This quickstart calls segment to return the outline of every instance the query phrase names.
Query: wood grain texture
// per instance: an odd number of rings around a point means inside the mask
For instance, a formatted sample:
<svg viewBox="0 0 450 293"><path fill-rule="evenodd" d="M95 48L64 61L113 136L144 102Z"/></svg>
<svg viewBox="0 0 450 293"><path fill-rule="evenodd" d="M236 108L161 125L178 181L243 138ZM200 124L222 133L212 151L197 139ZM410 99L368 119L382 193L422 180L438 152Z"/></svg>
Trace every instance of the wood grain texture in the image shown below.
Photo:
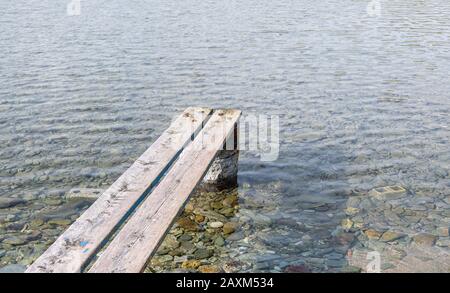
<svg viewBox="0 0 450 293"><path fill-rule="evenodd" d="M42 255L27 269L27 273L48 272L80 272L90 259L104 243L108 237L126 218L139 202L148 190L154 186L160 178L165 170L167 165L173 161L179 153L191 140L191 136L202 128L203 124L211 113L211 109L191 107L186 109L132 166L125 172L61 235L46 252Z"/></svg>
<svg viewBox="0 0 450 293"><path fill-rule="evenodd" d="M149 259L154 253L179 212L182 208L197 185L203 177L217 153L222 148L227 137L232 134L235 126L240 116L240 110L216 110L205 126L192 143L188 145L166 175L136 211L101 255L94 263L89 272L100 273L113 272L117 273L132 272L141 272L145 267Z"/></svg>

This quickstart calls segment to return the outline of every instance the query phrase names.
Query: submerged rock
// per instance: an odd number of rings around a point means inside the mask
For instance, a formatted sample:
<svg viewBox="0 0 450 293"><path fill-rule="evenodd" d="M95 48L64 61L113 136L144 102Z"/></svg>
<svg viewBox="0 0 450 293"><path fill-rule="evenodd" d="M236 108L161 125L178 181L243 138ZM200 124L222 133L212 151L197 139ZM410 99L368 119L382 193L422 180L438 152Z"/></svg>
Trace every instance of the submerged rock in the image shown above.
<svg viewBox="0 0 450 293"><path fill-rule="evenodd" d="M187 217L185 217L178 220L177 223L180 227L188 231L192 231L194 232L199 230L199 228L198 224L193 221L189 218Z"/></svg>
<svg viewBox="0 0 450 293"><path fill-rule="evenodd" d="M187 260L182 263L181 267L185 269L197 269L201 264L202 263L198 260Z"/></svg>
<svg viewBox="0 0 450 293"><path fill-rule="evenodd" d="M222 237L218 236L214 241L214 244L219 247L223 246L225 243L224 239Z"/></svg>
<svg viewBox="0 0 450 293"><path fill-rule="evenodd" d="M446 247L450 248L450 239L440 239L436 241L436 245L440 247Z"/></svg>
<svg viewBox="0 0 450 293"><path fill-rule="evenodd" d="M426 233L419 233L413 237L414 242L417 244L424 246L430 247L434 245L437 237L433 235Z"/></svg>
<svg viewBox="0 0 450 293"><path fill-rule="evenodd" d="M354 233L350 233L342 231L339 231L335 236L338 243L339 243L342 245L349 245L354 241L355 237Z"/></svg>
<svg viewBox="0 0 450 293"><path fill-rule="evenodd" d="M18 264L11 264L4 267L0 268L0 273L24 273L26 269L26 266Z"/></svg>
<svg viewBox="0 0 450 293"><path fill-rule="evenodd" d="M381 241L388 242L390 242L401 238L406 236L405 234L399 233L392 231L386 231L381 237Z"/></svg>
<svg viewBox="0 0 450 293"><path fill-rule="evenodd" d="M299 264L301 265L291 265L287 266L284 270L285 273L310 273L311 271L307 266L303 265Z"/></svg>
<svg viewBox="0 0 450 293"><path fill-rule="evenodd" d="M437 235L441 237L448 237L449 235L449 227L438 227L436 230Z"/></svg>
<svg viewBox="0 0 450 293"><path fill-rule="evenodd" d="M224 226L224 224L222 222L218 221L214 222L212 222L208 223L208 226L212 228L220 228Z"/></svg>
<svg viewBox="0 0 450 293"><path fill-rule="evenodd" d="M364 233L368 238L372 240L376 240L380 238L382 234L382 233L379 232L373 229L369 229L365 231L364 232Z"/></svg>
<svg viewBox="0 0 450 293"><path fill-rule="evenodd" d="M228 242L229 241L237 241L243 239L245 236L243 232L241 231L237 232L236 232L230 235L226 238Z"/></svg>
<svg viewBox="0 0 450 293"><path fill-rule="evenodd" d="M221 272L221 270L218 266L212 265L203 265L199 267L198 266L198 271L202 273L217 273Z"/></svg>
<svg viewBox="0 0 450 293"><path fill-rule="evenodd" d="M71 220L67 219L52 219L48 221L48 224L52 225L61 226L67 226L71 224L72 222Z"/></svg>
<svg viewBox="0 0 450 293"><path fill-rule="evenodd" d="M345 219L341 221L341 225L342 227L345 231L349 231L353 226L353 221L352 221L349 219Z"/></svg>
<svg viewBox="0 0 450 293"><path fill-rule="evenodd" d="M25 237L16 236L12 236L3 240L2 242L5 244L14 245L12 246L22 245L26 243L27 243L27 241Z"/></svg>
<svg viewBox="0 0 450 293"><path fill-rule="evenodd" d="M346 265L348 266L344 266L340 271L340 272L345 273L361 273L362 269L356 266Z"/></svg>
<svg viewBox="0 0 450 293"><path fill-rule="evenodd" d="M223 270L227 273L232 273L240 271L242 267L242 263L238 261L228 261L230 262L226 262L223 266Z"/></svg>
<svg viewBox="0 0 450 293"><path fill-rule="evenodd" d="M48 221L54 219L67 219L74 215L77 215L82 209L87 207L91 205L93 201L85 200L74 200L76 201L71 201L63 205L56 209L48 211L42 212L33 217L37 220Z"/></svg>
<svg viewBox="0 0 450 293"><path fill-rule="evenodd" d="M194 219L196 223L200 223L199 224L205 221L205 217L202 215L197 214Z"/></svg>
<svg viewBox="0 0 450 293"><path fill-rule="evenodd" d="M238 223L234 222L228 222L223 225L223 233L225 234L229 234L234 233L238 226Z"/></svg>
<svg viewBox="0 0 450 293"><path fill-rule="evenodd" d="M214 253L214 251L209 249L200 248L195 251L194 256L197 259L205 259L211 257Z"/></svg>
<svg viewBox="0 0 450 293"><path fill-rule="evenodd" d="M179 247L180 245L180 244L177 240L177 238L173 235L169 235L171 234L167 235L161 245L161 248L159 249L166 250L173 250Z"/></svg>
<svg viewBox="0 0 450 293"><path fill-rule="evenodd" d="M1 198L0 196L0 209L13 207L17 205L26 203L27 202L23 199L15 198Z"/></svg>
<svg viewBox="0 0 450 293"><path fill-rule="evenodd" d="M83 188L73 188L75 189L71 189L66 195L66 198L69 199L94 199L94 200L101 196L104 190L103 189Z"/></svg>

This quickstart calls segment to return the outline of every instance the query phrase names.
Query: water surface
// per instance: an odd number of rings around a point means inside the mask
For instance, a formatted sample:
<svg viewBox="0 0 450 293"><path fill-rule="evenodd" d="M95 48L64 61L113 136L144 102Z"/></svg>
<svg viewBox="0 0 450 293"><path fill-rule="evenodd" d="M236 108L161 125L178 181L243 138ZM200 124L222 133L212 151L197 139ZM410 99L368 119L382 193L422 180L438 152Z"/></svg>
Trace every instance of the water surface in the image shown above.
<svg viewBox="0 0 450 293"><path fill-rule="evenodd" d="M251 226L246 234L255 240L243 250L238 240L222 249L250 261L249 270L282 270L291 263L303 262L313 271L326 271L345 266L341 259L347 252L335 243L336 229L346 217L344 209L350 197L365 195L372 188L398 184L408 190L408 203L419 204L423 198L432 198L417 227L409 220L399 226L436 235L443 250L448 251L448 237L435 232L449 223L450 170L449 133L450 2L441 0L419 1L381 1L381 16L369 16L366 11L367 1L253 1L81 1L81 16L66 16L67 1L32 0L28 1L3 1L0 6L0 197L24 198L28 203L9 209L0 209L2 238L19 235L23 225L42 209L48 208L48 201L61 198L73 187L106 188L148 147L169 124L173 116L189 105L238 108L245 113L280 115L280 155L275 162L261 162L256 153L241 152L239 180L240 212L265 215L271 219L269 223ZM41 238L30 243L0 245L1 265L12 263L28 264L36 243L48 245L61 227L53 225ZM277 257L260 262L247 256L257 250ZM286 219L306 225L305 229L286 224ZM387 219L385 229L389 229L391 223Z"/></svg>

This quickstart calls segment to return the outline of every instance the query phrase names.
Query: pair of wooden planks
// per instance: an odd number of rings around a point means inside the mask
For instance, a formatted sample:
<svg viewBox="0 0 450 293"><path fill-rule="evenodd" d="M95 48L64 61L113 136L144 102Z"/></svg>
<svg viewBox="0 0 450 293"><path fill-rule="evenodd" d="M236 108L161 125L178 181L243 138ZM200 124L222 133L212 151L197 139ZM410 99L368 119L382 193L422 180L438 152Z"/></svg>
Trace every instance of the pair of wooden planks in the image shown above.
<svg viewBox="0 0 450 293"><path fill-rule="evenodd" d="M88 272L139 272L143 270L149 258L153 255L176 216L206 172L217 153L222 147L227 138L232 134L241 113L237 110L218 110L213 112L207 108L187 108L145 153L73 224L61 235L51 247L28 268L26 272L81 272L118 227L126 221L131 212L135 211L93 265ZM145 195L152 189L150 195ZM190 139L195 136L194 142ZM163 172L167 172L163 178Z"/></svg>

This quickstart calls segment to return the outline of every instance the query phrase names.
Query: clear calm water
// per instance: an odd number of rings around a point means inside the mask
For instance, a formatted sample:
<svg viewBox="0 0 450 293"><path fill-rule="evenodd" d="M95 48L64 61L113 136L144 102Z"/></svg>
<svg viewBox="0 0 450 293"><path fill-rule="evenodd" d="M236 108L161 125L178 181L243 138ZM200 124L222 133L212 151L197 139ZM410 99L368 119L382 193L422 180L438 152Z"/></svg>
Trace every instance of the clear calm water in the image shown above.
<svg viewBox="0 0 450 293"><path fill-rule="evenodd" d="M267 252L288 263L293 259L309 262L307 251L324 247L329 255L333 248L332 233L345 216L342 208L350 197L381 186L399 185L407 189L412 203L418 195L434 198L432 211L440 215L438 221L416 228L417 232L448 226L450 186L449 118L450 104L450 2L442 0L418 1L381 1L381 16L371 16L365 11L369 1L358 0L324 1L192 1L81 1L81 16L66 15L67 1L32 0L28 1L1 1L0 7L0 197L26 198L27 205L16 209L19 218L9 217L8 222L26 222L47 198L61 197L73 187L106 188L146 149L167 126L174 115L189 105L238 108L247 113L280 115L280 156L275 162L261 162L257 155L242 151L239 172L241 210L269 216L273 220L268 227L254 228L250 232ZM22 258L16 255L23 245L3 244L4 258L2 264L21 262ZM277 223L281 217L306 224L305 232ZM286 263L267 264L249 270L282 270ZM294 244L303 239L311 246L300 251ZM313 270L323 271L333 267L320 264L310 264ZM251 254L252 244L238 252L242 255ZM0 208L0 220L13 212ZM326 208L313 210L311 203L325 204ZM10 236L20 233L3 228L3 235ZM439 241L447 240L446 236L440 236ZM316 258L327 259L319 253Z"/></svg>

